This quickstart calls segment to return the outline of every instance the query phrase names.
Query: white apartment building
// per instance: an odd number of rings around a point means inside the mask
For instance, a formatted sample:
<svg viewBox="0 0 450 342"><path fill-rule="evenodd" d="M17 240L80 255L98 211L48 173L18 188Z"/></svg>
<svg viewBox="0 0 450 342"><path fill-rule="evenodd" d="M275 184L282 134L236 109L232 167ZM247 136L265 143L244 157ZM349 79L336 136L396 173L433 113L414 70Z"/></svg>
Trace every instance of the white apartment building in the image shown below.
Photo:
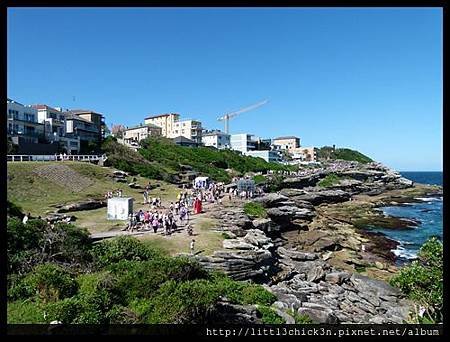
<svg viewBox="0 0 450 342"><path fill-rule="evenodd" d="M241 133L243 134L232 134L230 137L230 145L232 150L234 150L239 151L244 154L249 151L256 149L257 144L258 142L257 138L253 135L245 133Z"/></svg>
<svg viewBox="0 0 450 342"><path fill-rule="evenodd" d="M38 113L36 109L30 106L26 106L20 103L10 99L7 99L7 136L12 138L18 144L19 139L25 142L32 143L38 143L38 137L45 137L45 126L37 121Z"/></svg>
<svg viewBox="0 0 450 342"><path fill-rule="evenodd" d="M159 115L151 116L144 119L144 124L152 124L161 127L162 131L161 134L163 137L172 138L172 131L174 127L175 122L179 122L180 114L176 113L166 113L168 114L163 114Z"/></svg>
<svg viewBox="0 0 450 342"><path fill-rule="evenodd" d="M282 162L282 157L278 151L272 150L255 150L253 151L248 151L244 153L246 156L259 157L263 159L267 162Z"/></svg>
<svg viewBox="0 0 450 342"><path fill-rule="evenodd" d="M300 147L290 150L293 160L304 161L311 162L315 162L317 159L317 155L315 150L314 147Z"/></svg>
<svg viewBox="0 0 450 342"><path fill-rule="evenodd" d="M37 110L37 118L38 122L46 126L46 138L50 141L59 141L59 137L65 136L66 132L66 121L65 114L60 110L46 105L40 104L31 106Z"/></svg>
<svg viewBox="0 0 450 342"><path fill-rule="evenodd" d="M201 140L204 146L211 146L216 148L219 149L229 148L230 146L230 135L226 133L219 131L212 131L210 132L204 132L203 131Z"/></svg>

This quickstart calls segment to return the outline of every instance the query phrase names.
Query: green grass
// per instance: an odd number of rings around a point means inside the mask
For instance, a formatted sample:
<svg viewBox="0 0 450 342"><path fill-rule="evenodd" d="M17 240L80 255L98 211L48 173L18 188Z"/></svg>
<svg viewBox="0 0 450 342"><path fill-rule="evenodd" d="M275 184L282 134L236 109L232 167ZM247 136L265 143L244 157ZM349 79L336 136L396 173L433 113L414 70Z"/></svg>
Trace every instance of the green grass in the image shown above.
<svg viewBox="0 0 450 342"><path fill-rule="evenodd" d="M140 209L143 205L142 189L132 189L125 183L119 183L108 177L114 170L110 168L103 168L93 164L80 162L65 162L64 164L83 176L93 180L93 184L79 192L72 192L60 185L33 173L33 169L44 164L33 162L9 162L7 166L7 199L21 208L23 212L29 212L34 216L44 216L48 213L56 210L55 205L62 205L92 198L102 198L106 192L118 189L123 189L123 196L133 197L135 200L134 209ZM93 231L107 231L124 223L117 221L107 221L106 216L106 207L94 210L77 212L72 213L77 217L79 225ZM152 185L160 185L151 191L150 196L161 197L162 202L173 201L180 190L173 185L163 181L150 180ZM144 187L149 182L148 178L135 176L129 178L130 183L135 177L138 184ZM57 162L46 162L45 165L57 164Z"/></svg>
<svg viewBox="0 0 450 342"><path fill-rule="evenodd" d="M318 159L331 159L333 160L338 159L350 161L356 161L362 163L368 163L373 161L372 159L358 151L346 148L336 148L333 152L333 148L329 146L326 146L316 149Z"/></svg>
<svg viewBox="0 0 450 342"><path fill-rule="evenodd" d="M264 176L260 175L256 175L253 178L253 182L254 180L255 184L262 184L267 182L266 178Z"/></svg>
<svg viewBox="0 0 450 342"><path fill-rule="evenodd" d="M259 218L266 218L267 216L267 212L265 208L259 203L253 202L249 202L244 205L244 212L248 215L252 217Z"/></svg>
<svg viewBox="0 0 450 342"><path fill-rule="evenodd" d="M332 174L328 174L327 176L317 183L318 186L323 187L330 187L335 185L339 183L341 179L340 177L335 174L331 173Z"/></svg>
<svg viewBox="0 0 450 342"><path fill-rule="evenodd" d="M258 172L270 170L292 170L296 168L276 163L269 163L261 158L256 158L242 155L235 151L227 150L217 150L205 147L194 148L178 146L174 144L171 140L163 138L149 138L141 142L142 148L137 152L131 151L125 147L110 139L105 142L103 147L108 155L109 161L114 167L130 172L154 178L173 181L176 174L181 171L181 165L189 165L196 171L205 176L208 176L217 181L230 182L231 176L226 170L231 169L240 174L248 172Z"/></svg>

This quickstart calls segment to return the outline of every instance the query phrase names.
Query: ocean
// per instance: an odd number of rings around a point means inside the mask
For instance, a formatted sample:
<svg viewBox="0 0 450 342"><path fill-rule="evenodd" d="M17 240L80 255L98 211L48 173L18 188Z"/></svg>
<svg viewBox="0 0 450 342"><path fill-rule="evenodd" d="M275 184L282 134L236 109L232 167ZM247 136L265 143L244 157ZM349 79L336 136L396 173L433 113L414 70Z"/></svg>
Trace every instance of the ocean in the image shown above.
<svg viewBox="0 0 450 342"><path fill-rule="evenodd" d="M419 225L410 230L397 230L378 228L375 230L383 233L390 238L399 242L399 246L393 252L397 255L399 263L416 258L421 245L431 236L437 236L442 240L443 230L443 219L442 215L443 209L443 197L438 198L420 198L421 202L417 203L413 203L403 206L390 206L381 208L385 215L399 217L410 218L420 221ZM443 184L443 172L401 172L402 176L415 182L424 184L439 185Z"/></svg>

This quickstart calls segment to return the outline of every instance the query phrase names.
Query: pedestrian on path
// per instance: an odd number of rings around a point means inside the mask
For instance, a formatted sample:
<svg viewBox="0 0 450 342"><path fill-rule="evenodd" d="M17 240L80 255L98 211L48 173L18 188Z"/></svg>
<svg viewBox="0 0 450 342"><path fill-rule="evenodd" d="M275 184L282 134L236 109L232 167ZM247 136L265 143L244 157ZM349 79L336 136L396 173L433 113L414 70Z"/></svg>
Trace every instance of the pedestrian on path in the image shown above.
<svg viewBox="0 0 450 342"><path fill-rule="evenodd" d="M190 249L191 255L194 255L195 241L195 239L192 239L190 243Z"/></svg>

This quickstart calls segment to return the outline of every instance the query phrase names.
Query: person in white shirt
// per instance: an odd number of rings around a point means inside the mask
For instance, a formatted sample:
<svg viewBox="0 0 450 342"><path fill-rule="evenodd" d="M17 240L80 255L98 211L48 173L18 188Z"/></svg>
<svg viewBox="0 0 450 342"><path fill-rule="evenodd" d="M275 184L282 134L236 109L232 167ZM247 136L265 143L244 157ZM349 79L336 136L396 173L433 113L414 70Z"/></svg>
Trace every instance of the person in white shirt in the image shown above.
<svg viewBox="0 0 450 342"><path fill-rule="evenodd" d="M25 224L26 224L29 219L30 214L28 212L28 216L26 213L25 216L24 216L22 221L24 225Z"/></svg>
<svg viewBox="0 0 450 342"><path fill-rule="evenodd" d="M190 243L190 247L191 255L194 255L195 241L195 239L192 239Z"/></svg>

